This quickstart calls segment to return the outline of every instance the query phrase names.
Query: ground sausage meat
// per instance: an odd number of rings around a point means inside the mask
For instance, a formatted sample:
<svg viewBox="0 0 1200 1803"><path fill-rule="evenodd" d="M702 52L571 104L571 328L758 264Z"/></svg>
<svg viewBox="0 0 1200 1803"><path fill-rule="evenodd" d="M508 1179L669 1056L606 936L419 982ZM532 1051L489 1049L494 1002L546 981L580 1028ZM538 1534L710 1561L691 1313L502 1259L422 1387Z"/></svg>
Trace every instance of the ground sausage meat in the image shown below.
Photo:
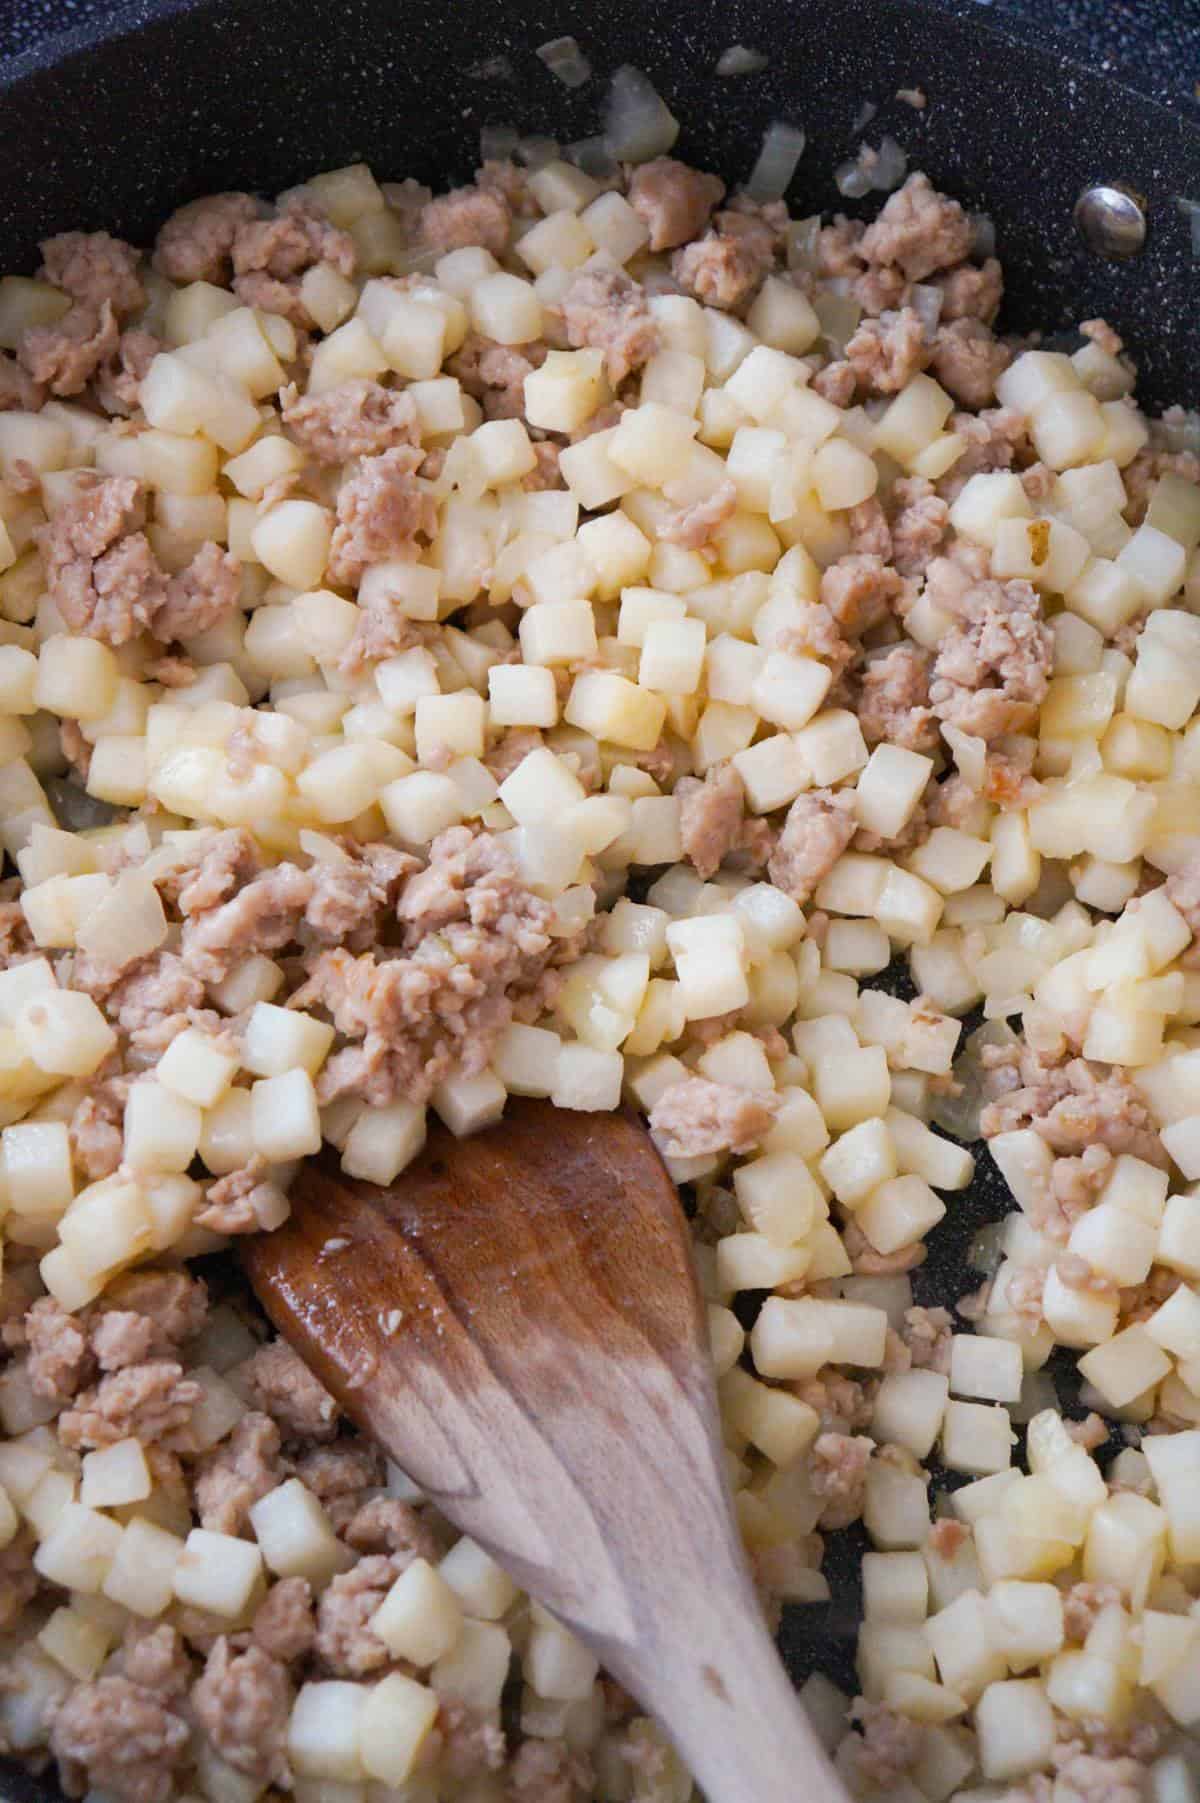
<svg viewBox="0 0 1200 1803"><path fill-rule="evenodd" d="M275 1421L285 1434L306 1441L325 1441L333 1438L337 1431L339 1412L336 1402L286 1343L277 1340L259 1350L237 1368L238 1374L255 1406Z"/></svg>
<svg viewBox="0 0 1200 1803"><path fill-rule="evenodd" d="M311 1650L315 1636L311 1585L306 1579L294 1577L281 1579L272 1585L254 1617L252 1632L254 1642L271 1658L285 1664L293 1664L305 1658Z"/></svg>
<svg viewBox="0 0 1200 1803"><path fill-rule="evenodd" d="M368 953L356 958L340 948L320 953L308 962L308 981L292 999L299 1006L321 1005L350 1044L330 1057L319 1076L318 1092L324 1102L355 1093L376 1105L402 1097L424 1097L453 1067L473 1076L486 1066L496 1039L525 998L543 996L556 964L576 954L577 946L552 938L550 908L520 881L510 851L499 840L463 827L450 829L431 844L429 866L409 881L396 908L406 941L401 951ZM439 940L435 957L421 952L422 942L432 934Z"/></svg>
<svg viewBox="0 0 1200 1803"><path fill-rule="evenodd" d="M245 1528L250 1507L284 1480L279 1455L282 1438L274 1421L264 1414L253 1410L242 1417L226 1442L201 1457L196 1466L194 1479L196 1504L203 1528L235 1536Z"/></svg>
<svg viewBox="0 0 1200 1803"><path fill-rule="evenodd" d="M680 803L680 829L684 855L705 880L713 875L728 856L743 844L746 825L744 784L732 763L722 763L709 770L702 782L694 778L680 778L674 792Z"/></svg>
<svg viewBox="0 0 1200 1803"><path fill-rule="evenodd" d="M138 312L145 302L146 294L138 273L140 254L133 246L100 230L94 233L66 232L46 240L40 245L43 261L42 278L68 294L76 304L97 309L107 302L119 318Z"/></svg>
<svg viewBox="0 0 1200 1803"><path fill-rule="evenodd" d="M184 1376L181 1365L171 1360L156 1360L129 1366L105 1375L95 1389L81 1393L74 1408L61 1415L57 1432L65 1445L74 1448L99 1448L133 1436L147 1443L160 1441L169 1447L177 1436L186 1444L188 1419L204 1393L196 1380Z"/></svg>
<svg viewBox="0 0 1200 1803"><path fill-rule="evenodd" d="M373 456L399 445L419 442L416 405L407 391L386 388L373 380L355 379L301 398L294 386L285 391L282 417L291 434L306 451L320 463L340 463L354 457Z"/></svg>
<svg viewBox="0 0 1200 1803"><path fill-rule="evenodd" d="M141 529L146 517L142 492L137 482L125 477L90 478L79 483L75 496L59 509L41 536L48 589L68 628L118 647L149 627L165 596L165 581Z"/></svg>
<svg viewBox="0 0 1200 1803"><path fill-rule="evenodd" d="M261 1160L256 1166L243 1167L214 1183L209 1189L205 1206L196 1217L198 1225L223 1234L250 1233L270 1228L286 1217L288 1202L277 1185L263 1177Z"/></svg>
<svg viewBox="0 0 1200 1803"><path fill-rule="evenodd" d="M736 509L737 491L734 482L726 480L719 483L710 496L682 508L669 519L661 530L659 536L686 549L697 550L707 545Z"/></svg>
<svg viewBox="0 0 1200 1803"><path fill-rule="evenodd" d="M876 221L864 233L857 248L869 265L896 265L907 282L919 282L938 271L961 263L970 252L972 233L970 222L959 203L935 191L927 176L920 172L910 175L902 187L889 197Z"/></svg>
<svg viewBox="0 0 1200 1803"><path fill-rule="evenodd" d="M236 1770L262 1782L287 1785L290 1777L286 1751L287 1727L293 1695L285 1669L256 1644L236 1653L226 1637L219 1638L209 1654L203 1674L191 1689L191 1702L196 1718L221 1757Z"/></svg>
<svg viewBox="0 0 1200 1803"><path fill-rule="evenodd" d="M699 236L706 226L713 209L724 198L725 185L719 178L696 170L672 158L658 157L636 168L630 180L627 200L650 232L649 249L653 252L676 248Z"/></svg>
<svg viewBox="0 0 1200 1803"><path fill-rule="evenodd" d="M860 1519L865 1499L866 1472L876 1444L869 1438L833 1432L819 1434L812 1448L809 1473L814 1494L825 1501L817 1526L827 1529L843 1528Z"/></svg>
<svg viewBox="0 0 1200 1803"><path fill-rule="evenodd" d="M94 393L104 411L113 416L129 416L135 412L140 402L141 384L155 357L165 347L152 332L135 328L122 333L115 351L101 363L95 374Z"/></svg>
<svg viewBox="0 0 1200 1803"><path fill-rule="evenodd" d="M956 401L967 407L981 410L994 400L996 382L1012 360L1012 353L1008 346L994 337L986 325L971 317L963 317L941 326L936 334L930 368L935 378Z"/></svg>
<svg viewBox="0 0 1200 1803"><path fill-rule="evenodd" d="M165 1707L156 1695L121 1676L107 1676L76 1688L60 1707L53 1723L50 1742L71 1795L81 1795L90 1787L106 1792L123 1803L166 1803L173 1786L173 1771L183 1754L189 1736L185 1723Z"/></svg>
<svg viewBox="0 0 1200 1803"><path fill-rule="evenodd" d="M863 737L869 746L881 743L896 744L925 754L933 750L938 740L937 721L929 705L932 653L906 642L876 656L869 656L862 670L856 708Z"/></svg>
<svg viewBox="0 0 1200 1803"><path fill-rule="evenodd" d="M821 576L820 601L829 611L838 627L846 634L858 636L885 620L892 606L904 592L904 580L875 553L863 552L845 556L829 566Z"/></svg>
<svg viewBox="0 0 1200 1803"><path fill-rule="evenodd" d="M347 279L356 272L357 255L352 237L332 225L311 201L297 194L288 199L274 217L250 221L238 227L233 243L234 290L246 304L288 317L296 324L308 328L313 322L300 297L300 282L306 270L323 263Z"/></svg>
<svg viewBox="0 0 1200 1803"><path fill-rule="evenodd" d="M437 527L433 496L421 487L414 474L421 461L420 450L404 443L375 456L364 458L355 475L338 490L337 521L332 537L328 565L329 577L335 582L353 587L370 565L392 558L416 557L414 542L419 534L429 538Z"/></svg>
<svg viewBox="0 0 1200 1803"><path fill-rule="evenodd" d="M941 319L944 323L970 318L990 326L998 310L1003 294L1003 282L1001 266L995 258L988 257L982 265L963 263L938 278L936 283L942 294ZM1086 333L1086 323L1080 330Z"/></svg>
<svg viewBox="0 0 1200 1803"><path fill-rule="evenodd" d="M891 522L893 564L902 577L913 577L923 575L931 559L940 547L948 529L949 504L934 493L931 482L919 477L901 477L893 484L891 500L897 510Z"/></svg>
<svg viewBox="0 0 1200 1803"><path fill-rule="evenodd" d="M0 412L15 410L36 411L43 405L45 398L45 387L34 380L9 352L0 351Z"/></svg>
<svg viewBox="0 0 1200 1803"><path fill-rule="evenodd" d="M776 262L780 238L773 217L730 208L717 216L712 230L673 253L670 270L678 285L702 304L726 311L740 311L751 301Z"/></svg>
<svg viewBox="0 0 1200 1803"><path fill-rule="evenodd" d="M425 242L440 253L470 246L481 246L497 256L505 250L511 226L511 213L504 196L493 187L466 186L426 203L420 215L420 230Z"/></svg>
<svg viewBox="0 0 1200 1803"><path fill-rule="evenodd" d="M885 313L877 319L865 318L846 345L846 357L860 385L868 395L892 394L904 387L929 361L932 347L927 343L922 319L910 307L894 313Z"/></svg>
<svg viewBox="0 0 1200 1803"><path fill-rule="evenodd" d="M388 1556L371 1555L360 1558L349 1571L336 1575L321 1593L317 1604L315 1654L325 1668L336 1676L359 1678L390 1663L389 1649L367 1625L400 1572L400 1566Z"/></svg>
<svg viewBox="0 0 1200 1803"><path fill-rule="evenodd" d="M930 688L930 703L936 716L962 731L988 740L1029 729L1048 688L1054 640L1043 621L1040 596L1028 583L1017 580L1002 582L989 579L970 586L954 603L954 623L939 645Z"/></svg>
<svg viewBox="0 0 1200 1803"><path fill-rule="evenodd" d="M164 641L186 641L208 631L232 613L239 601L241 590L241 565L238 559L213 542L205 542L184 569L168 579L162 604L155 614L152 625L153 635Z"/></svg>
<svg viewBox="0 0 1200 1803"><path fill-rule="evenodd" d="M24 1329L28 1352L27 1367L30 1381L36 1394L52 1402L63 1403L71 1400L94 1367L94 1359L87 1335L78 1319L66 1313L54 1298L44 1297L35 1302L25 1317Z"/></svg>
<svg viewBox="0 0 1200 1803"><path fill-rule="evenodd" d="M465 391L479 401L488 419L523 418L525 406L524 386L526 377L544 362L549 347L537 341L518 346L504 345L475 332L469 332L458 350L447 362L447 370L457 377ZM534 449L545 456L557 449L546 440L539 440ZM525 480L527 485L540 474L536 469ZM539 478L537 486L555 485Z"/></svg>
<svg viewBox="0 0 1200 1803"><path fill-rule="evenodd" d="M768 873L772 882L799 903L806 902L849 844L858 826L853 793L818 788L800 795L791 805L775 850L768 863Z"/></svg>
<svg viewBox="0 0 1200 1803"><path fill-rule="evenodd" d="M603 351L607 378L615 389L633 371L642 366L659 347L660 335L641 288L621 270L586 270L574 276L559 305L568 343L574 348L589 347Z"/></svg>
<svg viewBox="0 0 1200 1803"><path fill-rule="evenodd" d="M743 1155L755 1149L769 1130L775 1115L775 1097L690 1075L669 1086L655 1102L648 1116L651 1132L659 1148L667 1157L688 1158L728 1151Z"/></svg>
<svg viewBox="0 0 1200 1803"><path fill-rule="evenodd" d="M239 192L226 192L198 199L176 210L161 228L156 241L153 262L159 273L180 284L203 281L215 284L227 283L231 276L233 245L240 229L260 218L260 207L251 195Z"/></svg>
<svg viewBox="0 0 1200 1803"><path fill-rule="evenodd" d="M17 353L33 381L46 387L56 396L68 397L78 394L106 361L117 353L120 339L119 321L110 302L105 301L99 307L78 303L56 324L30 327L22 334Z"/></svg>
<svg viewBox="0 0 1200 1803"><path fill-rule="evenodd" d="M1099 1144L1113 1154L1129 1153L1165 1169L1166 1159L1153 1118L1139 1094L1123 1071L1078 1058L1057 1064L1045 1062L1026 1048L988 1047L982 1056L991 1100L981 1112L981 1130L987 1139L1009 1130L1032 1126L1058 1155L1078 1155Z"/></svg>

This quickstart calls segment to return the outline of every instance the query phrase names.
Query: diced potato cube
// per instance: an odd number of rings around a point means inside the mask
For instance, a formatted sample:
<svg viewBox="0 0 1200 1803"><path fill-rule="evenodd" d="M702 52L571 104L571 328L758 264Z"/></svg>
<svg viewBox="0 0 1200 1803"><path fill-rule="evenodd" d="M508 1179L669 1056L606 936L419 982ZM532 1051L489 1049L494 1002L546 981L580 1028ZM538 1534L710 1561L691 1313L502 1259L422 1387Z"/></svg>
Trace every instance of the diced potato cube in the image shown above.
<svg viewBox="0 0 1200 1803"><path fill-rule="evenodd" d="M927 1459L941 1430L948 1397L948 1379L939 1373L920 1368L902 1372L885 1374L877 1393L871 1425L873 1435L882 1443L900 1445L921 1460Z"/></svg>
<svg viewBox="0 0 1200 1803"><path fill-rule="evenodd" d="M347 1557L318 1498L298 1479L292 1477L253 1504L248 1514L262 1557L269 1569L281 1577L303 1577L319 1587L347 1564Z"/></svg>
<svg viewBox="0 0 1200 1803"><path fill-rule="evenodd" d="M461 1603L446 1578L422 1559L417 1559L398 1577L368 1624L395 1657L427 1668L453 1649L463 1629L463 1613Z"/></svg>
<svg viewBox="0 0 1200 1803"><path fill-rule="evenodd" d="M1011 1462L1011 1449L1014 1442L1007 1409L966 1402L951 1401L947 1405L942 1431L942 1456L948 1467L976 1476L988 1476L1007 1469Z"/></svg>
<svg viewBox="0 0 1200 1803"><path fill-rule="evenodd" d="M438 1697L432 1690L399 1672L391 1672L366 1693L358 1718L359 1749L364 1772L381 1784L393 1787L404 1785L421 1757L422 1750L437 1720L440 1705Z"/></svg>
<svg viewBox="0 0 1200 1803"><path fill-rule="evenodd" d="M364 1774L360 1729L370 1691L365 1685L343 1681L306 1682L298 1693L289 1719L287 1743L288 1759L298 1777L305 1780L331 1780L340 1785L360 1785Z"/></svg>
<svg viewBox="0 0 1200 1803"><path fill-rule="evenodd" d="M461 1634L454 1646L434 1664L430 1676L431 1688L444 1700L461 1703L482 1714L497 1708L508 1672L512 1651L508 1634L497 1624L468 1619L464 1621Z"/></svg>
<svg viewBox="0 0 1200 1803"><path fill-rule="evenodd" d="M444 1556L438 1569L440 1577L456 1595L465 1614L476 1619L491 1621L498 1620L507 1612L518 1592L510 1576L475 1542L464 1535Z"/></svg>
<svg viewBox="0 0 1200 1803"><path fill-rule="evenodd" d="M976 1336L957 1334L951 1339L950 1389L957 1397L980 1398L991 1402L1009 1403L1019 1401L1023 1378L1023 1364L1020 1346L1015 1342L982 1335Z"/></svg>
<svg viewBox="0 0 1200 1803"><path fill-rule="evenodd" d="M122 1535L119 1523L77 1502L67 1502L59 1512L50 1531L42 1540L33 1557L34 1568L46 1580L63 1588L91 1593L99 1591L116 1554Z"/></svg>
<svg viewBox="0 0 1200 1803"><path fill-rule="evenodd" d="M1048 1764L1058 1735L1053 1711L1041 1684L1035 1680L1004 1680L989 1684L975 1706L975 1723L982 1769L985 1779L1007 1781L1024 1777Z"/></svg>
<svg viewBox="0 0 1200 1803"><path fill-rule="evenodd" d="M316 1096L311 1077L305 1070L292 1070L285 1074L260 1080L251 1089L251 1119L254 1144L260 1155L270 1163L282 1163L294 1158L313 1155L320 1150L322 1137Z"/></svg>
<svg viewBox="0 0 1200 1803"><path fill-rule="evenodd" d="M141 1444L137 1439L129 1438L87 1453L82 1462L80 1501L87 1508L100 1509L113 1508L145 1500L150 1494L152 1481Z"/></svg>
<svg viewBox="0 0 1200 1803"><path fill-rule="evenodd" d="M187 1537L175 1568L173 1583L174 1593L179 1601L228 1619L240 1617L262 1577L263 1556L259 1546L227 1534L194 1528Z"/></svg>
<svg viewBox="0 0 1200 1803"><path fill-rule="evenodd" d="M126 1527L105 1579L102 1593L112 1601L149 1620L165 1611L175 1596L175 1572L185 1543L156 1523L137 1515Z"/></svg>
<svg viewBox="0 0 1200 1803"><path fill-rule="evenodd" d="M91 1075L111 1052L116 1043L116 1035L90 996L78 991L53 990L32 997L19 1009L15 1024L18 1035L33 1061L43 1070L57 1076L81 1077Z"/></svg>

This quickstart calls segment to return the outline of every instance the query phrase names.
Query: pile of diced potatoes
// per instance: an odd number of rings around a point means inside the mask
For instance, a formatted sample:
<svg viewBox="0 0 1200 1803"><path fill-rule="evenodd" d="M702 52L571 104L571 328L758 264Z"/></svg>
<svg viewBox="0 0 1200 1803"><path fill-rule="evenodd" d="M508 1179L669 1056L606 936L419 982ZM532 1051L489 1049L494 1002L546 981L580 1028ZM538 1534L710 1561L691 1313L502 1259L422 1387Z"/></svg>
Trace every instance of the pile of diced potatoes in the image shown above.
<svg viewBox="0 0 1200 1803"><path fill-rule="evenodd" d="M131 1265L215 1250L219 1237L195 1225L206 1183L260 1158L282 1192L298 1161L332 1142L350 1175L389 1183L422 1148L425 1107L316 1100L333 1027L288 1003L282 963L248 955L210 995L240 1025L235 1050L189 1028L130 1092L119 1173L80 1188L66 1123L118 1040L98 1005L55 973L64 953L123 964L174 943L156 885L210 827L248 827L269 859L338 860L340 834L417 849L463 821L500 836L564 939L600 918L550 1013L504 1032L485 1073L443 1081L431 1105L456 1134L494 1123L512 1093L589 1111L653 1103L688 1072L774 1096L776 1117L754 1156L670 1159L675 1179L700 1186L698 1246L739 1522L756 1558L806 1540L824 1508L809 1475L819 1416L797 1390L829 1365L877 1376L913 1294L907 1275L855 1275L830 1204L885 1258L924 1239L972 1177L972 1156L932 1128L970 1009L1048 1046L1065 1019L1087 1058L1127 1068L1162 1131L1173 1174L1123 1155L1067 1245L1113 1288L1073 1289L1054 1270L1063 1250L1036 1225L1052 1154L1032 1128L1000 1134L991 1150L1016 1200L978 1332L955 1334L949 1368L883 1374L869 1433L891 1451L867 1472L861 1690L927 1726L926 1750L896 1798L990 1797L1048 1765L1059 1716L1120 1729L1141 1686L1186 1730L1200 1711L1200 989L1188 923L1156 884L1200 845L1200 487L1166 474L1134 531L1121 472L1149 439L1124 364L1100 348L1020 354L998 385L1054 479L1038 504L1013 472L972 475L952 505L952 531L1042 594L1055 647L1031 805L1000 812L987 801L985 743L948 726L943 758L865 741L821 660L775 647L817 601L822 570L851 548L847 512L899 476L950 474L967 446L939 383L918 374L892 400L839 410L813 392L803 355L821 345L821 298L769 277L744 322L675 293L649 297L662 340L620 420L561 451L562 490L526 492L535 429L576 434L613 399L598 350L553 351L525 382L525 419L489 420L443 365L471 329L514 349L532 342L578 269L653 266L633 208L563 162L529 176L544 218L518 232L502 263L479 247L453 251L393 287L406 247L364 166L318 176L305 190L357 243L362 279L311 269L301 295L323 332L307 375L310 394L356 378L399 378L416 403L424 449L441 452L435 541L419 560L373 564L355 595L327 580L338 473L299 495L286 485L305 463L275 404L297 344L291 325L204 281L177 288L150 271L147 326L162 337L132 425L65 402L0 415L0 845L17 866L37 956L0 973L0 1199L5 1239L38 1255L45 1288L73 1311ZM136 1440L77 1457L63 1451L18 1364L0 1376L0 1540L32 1527L37 1569L66 1595L27 1647L25 1700L0 1696L0 1727L16 1748L39 1746L35 1698L98 1671L125 1622L194 1604L237 1628L274 1575L327 1583L347 1559L317 1498L294 1478L256 1504L245 1540L194 1528L152 1476ZM289 1733L300 1803L355 1803L408 1781L443 1697L495 1709L514 1648L522 1657L530 1716L595 1748L604 1717L592 1658L466 1539L435 1568L419 1560L395 1583L371 1626L420 1676L305 1685ZM36 535L91 471L135 477L149 495L151 547L171 572L211 538L242 560L244 610L182 647L199 672L189 687L161 687L146 640L117 649L69 634L46 591ZM682 858L679 801L637 763L670 732L700 775L731 759L755 815L776 815L814 786L851 791L859 825L886 840L904 832L932 775L947 767L978 793L967 827L938 826L915 850L843 853L805 909L765 880L724 872L704 882ZM1193 1427L1122 1452L1108 1478L1066 1432L1041 1369L1055 1343L1075 1348L1094 1405L1133 1428L1161 1412ZM216 1445L246 1406L223 1374L245 1353L236 1319L219 1310L198 1364L200 1440ZM84 832L62 830L42 784L62 771L58 722L74 722L91 752L86 791L129 816ZM364 602L442 632L349 676L340 666ZM657 536L670 517L732 480L738 501L707 556ZM0 280L0 347L62 314L62 297L36 280ZM950 1503L972 1540L953 1560L935 1550L925 1460L969 1477ZM1082 1646L1064 1651L1061 1585L1075 1577L1119 1587ZM1116 1288L1141 1284L1155 1266L1184 1281L1148 1318L1117 1333ZM531 727L546 740L501 781L484 761L499 735ZM845 1699L815 1678L805 1695L831 1748L843 1741ZM936 650L952 620L924 595L904 621L914 642ZM479 595L521 607L519 627L448 623ZM1044 1321L1032 1327L1008 1293L1027 1268L1046 1269ZM1154 1766L1157 1799L1195 1799L1194 1783L1172 1752ZM829 1594L818 1568L798 1555L783 1593L801 1603ZM916 1003L870 986L898 952L910 960ZM254 1803L225 1770L196 1782L217 1803ZM770 1293L747 1336L732 1305L746 1289ZM600 1797L621 1803L627 1776L601 1762ZM658 868L643 902L623 895L629 870ZM1028 1475L1013 1464L1014 1424L1027 1424ZM1131 653L1110 640L1152 609ZM763 1029L783 1031L787 1052L768 1057Z"/></svg>

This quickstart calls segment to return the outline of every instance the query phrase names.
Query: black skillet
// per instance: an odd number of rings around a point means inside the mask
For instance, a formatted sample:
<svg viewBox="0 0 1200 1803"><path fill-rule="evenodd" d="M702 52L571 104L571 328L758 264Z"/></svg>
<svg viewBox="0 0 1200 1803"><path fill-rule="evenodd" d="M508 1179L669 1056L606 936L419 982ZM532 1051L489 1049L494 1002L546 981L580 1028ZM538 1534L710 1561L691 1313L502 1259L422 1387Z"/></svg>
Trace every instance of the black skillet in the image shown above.
<svg viewBox="0 0 1200 1803"><path fill-rule="evenodd" d="M1004 326L1050 333L1102 314L1124 335L1140 366L1139 397L1149 410L1200 403L1199 270L1176 196L1200 197L1200 128L1064 57L1014 44L987 27L895 0L686 0L659 11L638 0L606 0L602 8L497 0L435 6L423 0L140 0L101 26L83 28L13 61L0 75L0 270L33 270L39 238L57 230L107 228L143 244L174 205L221 188L248 187L272 194L315 170L365 158L382 178L413 176L438 187L471 177L481 125L501 122L572 141L598 129L600 81L569 94L532 54L547 39L572 31L600 75L625 62L646 70L684 124L679 153L735 182L749 174L766 124L777 118L805 126L809 143L789 195L793 213L874 210L841 201L831 171L859 142L852 129L866 100L880 107L866 137L890 130L937 185L993 218L1007 282ZM796 1678L820 1668L851 1690L860 1542L852 1532L829 1550L832 1603L789 1612L782 1643ZM1010 1206L995 1170L983 1159L979 1176L935 1234L929 1262L914 1278L918 1301L951 1301L978 1282L966 1254L978 1227ZM1143 253L1122 263L1099 258L1073 226L1073 208L1083 189L1118 182L1143 199L1147 233ZM770 65L754 76L718 78L713 71L721 51L738 42L766 51ZM53 1783L0 1768L0 1794L28 1803L58 1796ZM919 86L930 100L920 114L893 98L898 88Z"/></svg>

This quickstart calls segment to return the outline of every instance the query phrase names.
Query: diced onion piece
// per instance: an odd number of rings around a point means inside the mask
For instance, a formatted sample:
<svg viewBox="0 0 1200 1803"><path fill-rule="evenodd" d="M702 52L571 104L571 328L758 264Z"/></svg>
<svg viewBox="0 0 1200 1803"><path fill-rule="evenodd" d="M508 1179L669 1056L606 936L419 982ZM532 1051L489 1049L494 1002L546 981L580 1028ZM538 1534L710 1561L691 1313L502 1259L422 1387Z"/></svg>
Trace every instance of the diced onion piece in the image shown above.
<svg viewBox="0 0 1200 1803"><path fill-rule="evenodd" d="M768 126L759 155L746 185L746 193L756 201L764 202L782 198L792 179L806 144L806 132L802 129L777 120Z"/></svg>
<svg viewBox="0 0 1200 1803"><path fill-rule="evenodd" d="M908 304L921 318L927 336L931 336L939 323L943 301L943 292L938 286L926 284L914 284Z"/></svg>
<svg viewBox="0 0 1200 1803"><path fill-rule="evenodd" d="M1187 220L1189 224L1192 256L1200 260L1200 202L1178 195L1175 202L1177 208Z"/></svg>
<svg viewBox="0 0 1200 1803"><path fill-rule="evenodd" d="M834 169L834 183L839 193L846 199L861 199L871 191L872 183L870 175L864 166L861 149L858 157L845 160Z"/></svg>
<svg viewBox="0 0 1200 1803"><path fill-rule="evenodd" d="M611 155L619 160L634 163L645 162L670 150L678 137L679 124L644 73L630 65L621 65L613 75L605 118L604 142Z"/></svg>
<svg viewBox="0 0 1200 1803"><path fill-rule="evenodd" d="M890 192L901 184L906 174L908 165L907 154L893 137L885 133L880 142L876 163L873 172L873 187L879 192Z"/></svg>
<svg viewBox="0 0 1200 1803"><path fill-rule="evenodd" d="M584 85L591 77L591 66L586 57L581 53L574 37L567 35L545 42L534 52L553 75L567 87L573 89Z"/></svg>
<svg viewBox="0 0 1200 1803"><path fill-rule="evenodd" d="M721 54L715 67L715 73L722 78L759 72L768 66L769 59L765 54L742 45L738 44L730 47Z"/></svg>
<svg viewBox="0 0 1200 1803"><path fill-rule="evenodd" d="M598 181L607 180L617 173L618 160L606 136L599 135L575 141L564 148L564 156L586 174Z"/></svg>
<svg viewBox="0 0 1200 1803"><path fill-rule="evenodd" d="M497 160L504 160L512 157L518 146L520 135L516 127L508 124L485 124L480 131L480 156L482 161Z"/></svg>
<svg viewBox="0 0 1200 1803"><path fill-rule="evenodd" d="M535 171L558 159L560 154L560 147L557 140L551 137L539 135L531 135L520 140L516 152L517 160L524 166Z"/></svg>
<svg viewBox="0 0 1200 1803"><path fill-rule="evenodd" d="M996 238L994 222L989 215L983 212L968 213L968 219L972 232L970 254L977 259L985 259L995 254Z"/></svg>

